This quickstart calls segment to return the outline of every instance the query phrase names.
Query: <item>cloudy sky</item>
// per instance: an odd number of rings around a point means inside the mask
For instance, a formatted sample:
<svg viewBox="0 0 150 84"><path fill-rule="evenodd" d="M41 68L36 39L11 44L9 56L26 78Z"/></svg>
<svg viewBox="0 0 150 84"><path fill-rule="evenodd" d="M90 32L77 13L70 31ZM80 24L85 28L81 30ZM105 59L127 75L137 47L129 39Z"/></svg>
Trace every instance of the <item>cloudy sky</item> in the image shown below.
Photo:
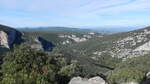
<svg viewBox="0 0 150 84"><path fill-rule="evenodd" d="M150 25L150 0L0 0L0 24L3 24L15 27L27 27L48 26L62 26L81 27L88 27L109 26L146 26Z"/></svg>

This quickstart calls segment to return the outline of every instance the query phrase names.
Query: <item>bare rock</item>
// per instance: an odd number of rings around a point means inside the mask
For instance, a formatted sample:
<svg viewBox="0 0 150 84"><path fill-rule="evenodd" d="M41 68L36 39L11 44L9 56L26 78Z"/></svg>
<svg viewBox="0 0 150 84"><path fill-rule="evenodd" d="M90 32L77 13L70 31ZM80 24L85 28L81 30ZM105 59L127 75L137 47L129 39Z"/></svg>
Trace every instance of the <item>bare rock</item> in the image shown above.
<svg viewBox="0 0 150 84"><path fill-rule="evenodd" d="M150 73L149 71L146 75L146 78L149 79L150 79Z"/></svg>
<svg viewBox="0 0 150 84"><path fill-rule="evenodd" d="M0 46L7 48L9 48L9 39L7 33L3 32L5 31L0 31Z"/></svg>
<svg viewBox="0 0 150 84"><path fill-rule="evenodd" d="M33 44L30 45L31 48L37 50L47 51L51 51L53 49L54 45L54 44L40 37L36 37Z"/></svg>
<svg viewBox="0 0 150 84"><path fill-rule="evenodd" d="M140 84L136 82L129 82L127 83L121 83L124 84Z"/></svg>
<svg viewBox="0 0 150 84"><path fill-rule="evenodd" d="M21 39L21 37L20 38L21 34L20 35L18 34L19 33L13 30L10 30L9 32L5 32L5 31L0 31L0 46L5 47L5 48L11 48L14 43L19 43L21 41L17 39ZM19 35L19 36L18 35Z"/></svg>
<svg viewBox="0 0 150 84"><path fill-rule="evenodd" d="M72 78L70 82L68 83L71 84L107 84L105 80L102 78L98 76L96 77L94 77L89 79L85 78L77 77Z"/></svg>
<svg viewBox="0 0 150 84"><path fill-rule="evenodd" d="M97 76L97 77L90 78L88 81L91 83L89 84L107 84L103 78L102 80L102 78Z"/></svg>
<svg viewBox="0 0 150 84"><path fill-rule="evenodd" d="M139 51L143 50L150 51L150 41L142 45L135 49L135 51Z"/></svg>

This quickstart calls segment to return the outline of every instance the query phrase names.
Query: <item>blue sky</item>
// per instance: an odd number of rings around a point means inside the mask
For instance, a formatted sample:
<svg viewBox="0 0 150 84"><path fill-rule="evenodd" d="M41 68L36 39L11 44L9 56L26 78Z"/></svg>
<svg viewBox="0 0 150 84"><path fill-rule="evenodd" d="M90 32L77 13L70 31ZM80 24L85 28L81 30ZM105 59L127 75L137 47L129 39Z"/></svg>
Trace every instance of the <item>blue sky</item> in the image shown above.
<svg viewBox="0 0 150 84"><path fill-rule="evenodd" d="M149 26L150 24L150 0L0 0L0 24L3 24L8 25L14 27L28 27L49 26L61 26L80 27L90 27L111 26Z"/></svg>

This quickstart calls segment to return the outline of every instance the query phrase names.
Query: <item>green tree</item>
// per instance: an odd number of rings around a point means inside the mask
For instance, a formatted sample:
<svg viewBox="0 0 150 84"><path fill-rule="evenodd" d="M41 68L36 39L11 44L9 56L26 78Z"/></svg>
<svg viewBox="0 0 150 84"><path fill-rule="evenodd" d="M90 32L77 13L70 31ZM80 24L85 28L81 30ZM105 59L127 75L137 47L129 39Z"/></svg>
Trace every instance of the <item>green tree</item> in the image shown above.
<svg viewBox="0 0 150 84"><path fill-rule="evenodd" d="M73 62L67 61L63 54L57 53L56 51L54 52L48 53L40 51L35 51L24 45L19 45L21 46L14 47L14 50L6 54L6 55L3 59L2 69L1 71L2 75L0 83L3 84L67 84L71 77L76 76L74 75L79 75L80 71L82 70L80 66L77 62Z"/></svg>
<svg viewBox="0 0 150 84"><path fill-rule="evenodd" d="M38 51L35 51L31 49L24 45L19 46L21 47L15 47L14 50L6 55L3 60L5 62L2 65L2 71L3 75L2 80L2 84L42 84L40 83L47 84L54 84L55 78L55 65L51 63L51 58L47 55L49 54Z"/></svg>

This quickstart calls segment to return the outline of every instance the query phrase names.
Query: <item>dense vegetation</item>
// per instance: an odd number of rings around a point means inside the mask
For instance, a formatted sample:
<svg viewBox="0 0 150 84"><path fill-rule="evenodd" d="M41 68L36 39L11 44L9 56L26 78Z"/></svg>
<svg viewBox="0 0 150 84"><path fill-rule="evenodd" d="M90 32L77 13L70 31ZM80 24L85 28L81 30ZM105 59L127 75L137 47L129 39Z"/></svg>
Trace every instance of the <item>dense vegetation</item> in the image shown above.
<svg viewBox="0 0 150 84"><path fill-rule="evenodd" d="M19 45L21 46L16 46L12 51L7 53L4 57L3 59L3 63L1 64L0 79L0 83L3 84L42 84L40 83L49 84L67 84L70 79L75 76L84 76L89 77L90 75L94 75L94 73L89 73L91 72L85 70L89 68L88 67L84 67L80 65L77 61L72 61L67 58L66 60L67 54L59 53L57 49L56 49L49 53L48 52L36 51L31 49L24 45ZM95 64L99 67L103 67L99 65L107 65L107 67L115 68L114 69L108 70L104 73L110 83L111 84L119 84L123 82L131 82L129 81L141 82L144 80L146 72L150 71L149 65L150 65L149 59L150 61L150 55L146 55L142 57L138 57L133 59L127 59L126 61L122 62L116 59L110 57L109 53L103 53L103 57L99 58L97 62ZM94 68L92 69L96 71Z"/></svg>
<svg viewBox="0 0 150 84"><path fill-rule="evenodd" d="M62 28L56 28L55 30L55 26L54 28L48 28L44 29L46 28L40 29L42 28L38 29L25 29L27 30L23 29L19 31L21 31L25 34L24 38L28 40L30 40L28 38L34 37L32 38L37 37L41 37L48 41L52 42L53 44L58 45L62 44L62 42L67 40L69 38L60 38L59 35L76 35L78 37L83 37L83 36L88 34L88 33L92 31L84 29L82 30L78 29L74 29ZM96 35L94 36L101 35L101 33L96 33ZM71 41L73 43L75 42L72 40L68 40Z"/></svg>
<svg viewBox="0 0 150 84"><path fill-rule="evenodd" d="M15 46L14 50L6 54L4 58L3 57L3 61L1 69L0 83L3 84L67 84L71 77L77 75L81 75L82 69L80 65L76 62L67 61L61 53L56 53L50 52L52 53L47 53L39 51L35 51L31 49L24 45L20 45L22 46L16 47Z"/></svg>
<svg viewBox="0 0 150 84"><path fill-rule="evenodd" d="M108 80L109 80L111 84L118 84L124 82L130 82L132 81L137 82L141 82L145 80L145 78L146 72L147 74L150 70L150 66L149 68L150 62L150 56L149 54L147 55L140 57L129 59L123 62L118 64L115 70L109 72Z"/></svg>

